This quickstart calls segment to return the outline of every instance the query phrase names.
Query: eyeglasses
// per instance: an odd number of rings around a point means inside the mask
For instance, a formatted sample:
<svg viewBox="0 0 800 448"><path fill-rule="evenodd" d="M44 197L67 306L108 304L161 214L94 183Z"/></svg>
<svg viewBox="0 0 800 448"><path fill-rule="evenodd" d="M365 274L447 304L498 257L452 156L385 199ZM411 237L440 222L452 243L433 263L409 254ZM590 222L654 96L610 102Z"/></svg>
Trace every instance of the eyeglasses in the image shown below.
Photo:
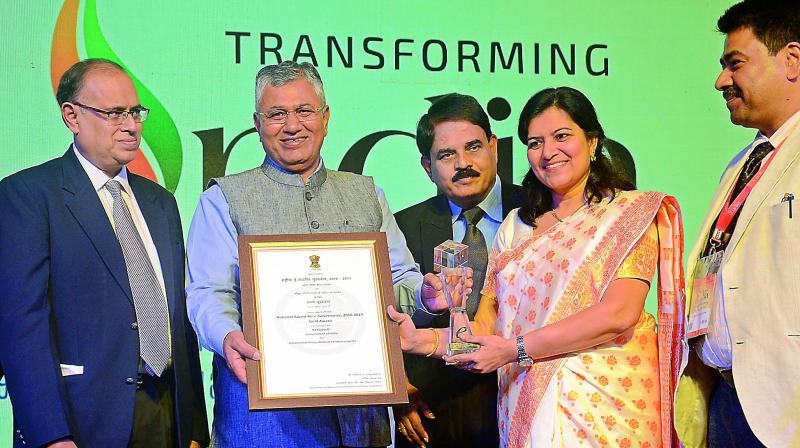
<svg viewBox="0 0 800 448"><path fill-rule="evenodd" d="M312 121L317 118L317 114L325 109L328 106L324 105L318 108L314 108L309 106L302 106L293 111L288 111L280 109L276 109L265 112L255 112L255 114L264 117L268 125L269 124L285 124L290 114L294 114L299 122L305 122Z"/></svg>
<svg viewBox="0 0 800 448"><path fill-rule="evenodd" d="M93 114L99 118L106 121L108 125L115 126L119 125L126 121L130 115L134 122L140 123L146 120L149 114L150 110L146 108L138 106L127 110L105 110L85 105L78 102L72 102L76 105L91 112Z"/></svg>

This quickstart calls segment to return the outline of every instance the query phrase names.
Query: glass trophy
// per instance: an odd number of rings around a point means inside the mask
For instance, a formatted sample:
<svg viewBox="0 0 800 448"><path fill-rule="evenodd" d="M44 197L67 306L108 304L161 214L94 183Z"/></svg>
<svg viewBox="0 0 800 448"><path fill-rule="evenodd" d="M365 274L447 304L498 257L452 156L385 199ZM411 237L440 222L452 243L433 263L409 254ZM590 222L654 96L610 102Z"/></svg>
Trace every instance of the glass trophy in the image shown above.
<svg viewBox="0 0 800 448"><path fill-rule="evenodd" d="M434 248L434 270L438 275L444 286L444 294L448 304L450 316L450 322L447 352L448 356L477 351L480 345L463 341L459 336L463 334L472 335L465 306L467 297L466 289L468 254L468 246L448 240Z"/></svg>

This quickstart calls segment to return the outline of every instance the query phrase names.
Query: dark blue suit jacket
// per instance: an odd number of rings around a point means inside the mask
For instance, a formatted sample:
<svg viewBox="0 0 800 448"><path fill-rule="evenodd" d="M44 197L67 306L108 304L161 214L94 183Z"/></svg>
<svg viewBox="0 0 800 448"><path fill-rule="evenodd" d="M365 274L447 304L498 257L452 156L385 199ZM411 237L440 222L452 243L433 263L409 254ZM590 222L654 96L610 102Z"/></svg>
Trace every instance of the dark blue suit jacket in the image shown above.
<svg viewBox="0 0 800 448"><path fill-rule="evenodd" d="M71 148L64 156L10 176L0 181L0 361L4 369L14 417L14 446L36 446L70 435L79 447L125 447L132 428L136 383L139 360L138 330L123 254L99 198ZM180 219L174 197L155 183L130 173L129 181L156 247L164 279L171 321L175 408L180 446L188 446L190 439L207 442L208 435L196 337L186 317L184 294L184 247ZM83 366L83 374L62 376L60 365Z"/></svg>

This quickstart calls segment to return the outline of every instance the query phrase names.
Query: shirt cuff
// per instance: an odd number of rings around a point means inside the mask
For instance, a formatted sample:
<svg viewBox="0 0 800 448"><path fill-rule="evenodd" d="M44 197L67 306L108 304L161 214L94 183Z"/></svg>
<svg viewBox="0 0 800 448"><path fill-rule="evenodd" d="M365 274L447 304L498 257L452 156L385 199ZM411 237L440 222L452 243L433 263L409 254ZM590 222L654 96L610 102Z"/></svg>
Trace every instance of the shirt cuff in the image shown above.
<svg viewBox="0 0 800 448"><path fill-rule="evenodd" d="M433 312L427 309L422 300L421 293L421 285L415 292L416 308L413 314L409 313L412 317L412 320L416 326L427 325L431 323L435 317L440 316L445 312Z"/></svg>
<svg viewBox="0 0 800 448"><path fill-rule="evenodd" d="M224 358L225 358L223 347L224 338L232 331L242 331L241 326L236 323L227 321L227 319L220 319L213 328L210 329L206 343L204 345L207 349L211 350Z"/></svg>

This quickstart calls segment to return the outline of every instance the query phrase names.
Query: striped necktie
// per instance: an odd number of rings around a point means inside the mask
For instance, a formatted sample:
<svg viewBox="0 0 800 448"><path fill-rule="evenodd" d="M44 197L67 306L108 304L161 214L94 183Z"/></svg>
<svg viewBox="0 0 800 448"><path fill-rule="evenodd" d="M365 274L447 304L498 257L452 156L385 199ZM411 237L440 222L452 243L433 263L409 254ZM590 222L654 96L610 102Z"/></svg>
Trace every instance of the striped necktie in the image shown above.
<svg viewBox="0 0 800 448"><path fill-rule="evenodd" d="M164 294L157 280L155 272L140 235L135 226L129 209L121 196L121 184L115 180L109 180L105 186L113 198L113 219L116 234L122 249L127 271L138 325L140 355L147 369L155 375L160 376L166 367L170 357L168 313Z"/></svg>

